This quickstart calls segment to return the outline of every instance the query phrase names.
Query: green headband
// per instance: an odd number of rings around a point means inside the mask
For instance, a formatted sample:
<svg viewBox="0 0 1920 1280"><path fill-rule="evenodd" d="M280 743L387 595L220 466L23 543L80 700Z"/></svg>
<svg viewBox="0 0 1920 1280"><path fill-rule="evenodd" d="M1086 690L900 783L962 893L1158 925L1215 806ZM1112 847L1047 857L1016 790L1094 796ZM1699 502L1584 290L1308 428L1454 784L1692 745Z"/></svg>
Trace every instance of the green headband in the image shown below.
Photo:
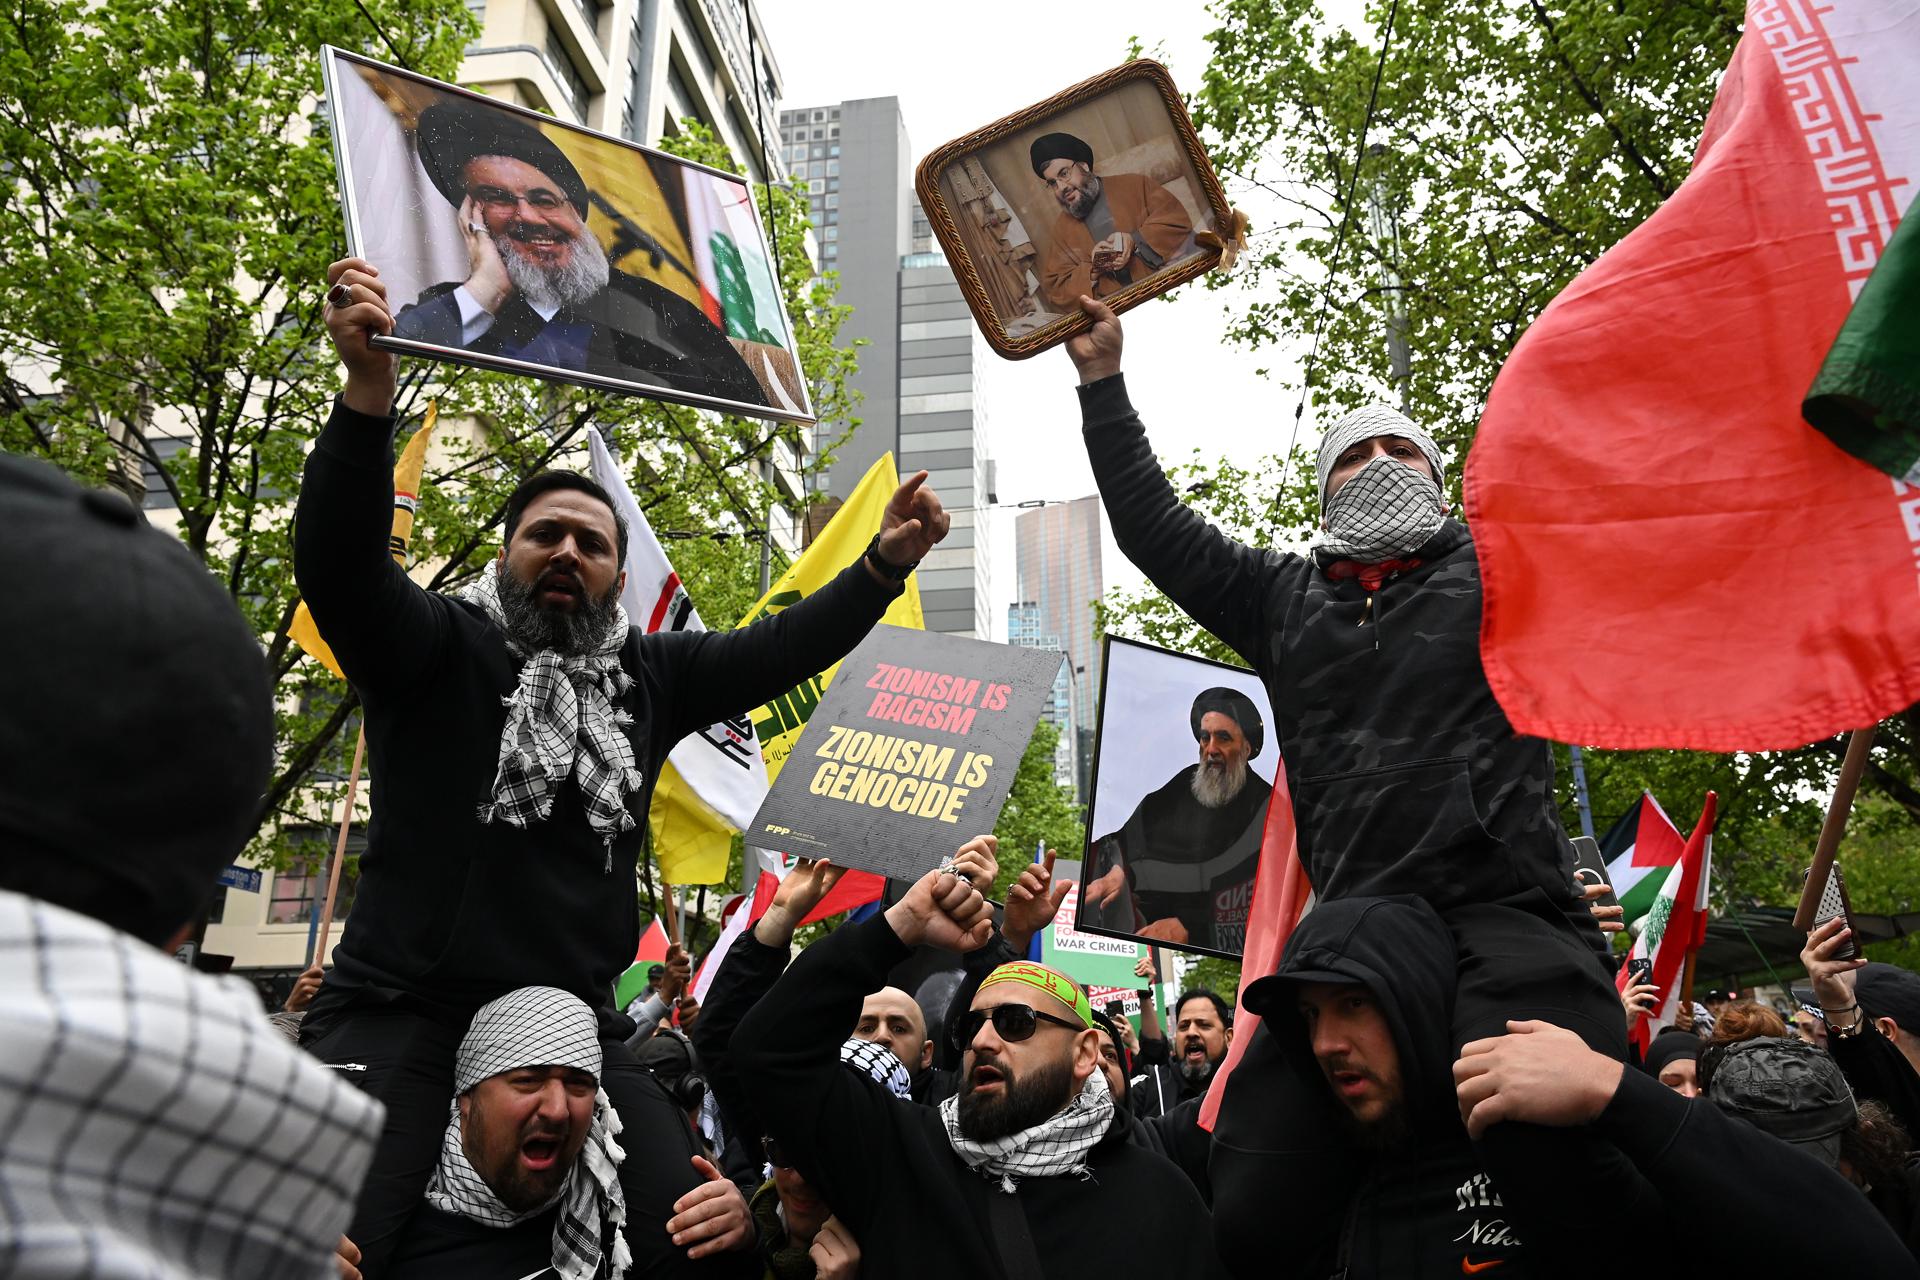
<svg viewBox="0 0 1920 1280"><path fill-rule="evenodd" d="M1072 1009L1086 1027L1091 1028L1093 1023L1090 1001L1082 988L1064 975L1048 967L1028 961L1017 961L1004 964L993 970L979 986L981 991L997 983L1016 982L1033 987Z"/></svg>

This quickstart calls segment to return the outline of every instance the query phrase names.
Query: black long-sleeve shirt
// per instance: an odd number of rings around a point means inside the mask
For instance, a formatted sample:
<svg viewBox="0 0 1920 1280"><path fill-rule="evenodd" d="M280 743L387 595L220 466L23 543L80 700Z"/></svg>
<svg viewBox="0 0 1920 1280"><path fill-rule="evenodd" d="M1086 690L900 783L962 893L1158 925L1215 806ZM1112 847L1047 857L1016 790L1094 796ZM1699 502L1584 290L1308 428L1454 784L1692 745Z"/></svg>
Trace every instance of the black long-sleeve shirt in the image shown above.
<svg viewBox="0 0 1920 1280"><path fill-rule="evenodd" d="M1006 1274L989 1226L987 1196L1003 1194L954 1154L937 1110L894 1098L879 1085L839 1065L837 1049L865 998L909 952L883 916L838 929L803 952L741 1024L732 1042L737 1070L755 1107L862 1246L864 1274L962 1280ZM1125 1120L1116 1114L1114 1125L1088 1156L1091 1180L1069 1176L1022 1179L1017 1194L1044 1274L1051 1276L1146 1274L1202 1279L1223 1274L1213 1253L1205 1206L1190 1182L1168 1160L1126 1139ZM1114 1211L1138 1213L1125 1231L1088 1230L1089 1224Z"/></svg>
<svg viewBox="0 0 1920 1280"><path fill-rule="evenodd" d="M481 608L420 588L389 557L394 421L336 407L307 462L295 520L295 575L314 619L364 703L372 814L356 900L309 1024L372 986L462 1013L521 985L554 985L603 1010L639 939L634 872L656 770L676 743L691 732L759 705L845 656L871 628L899 589L879 584L858 562L803 601L747 628L724 632L630 632L620 660L634 682L624 701L644 785L627 800L636 828L606 847L585 819L577 785L562 786L549 819L525 829L476 817L495 777L506 698L517 686L520 664Z"/></svg>

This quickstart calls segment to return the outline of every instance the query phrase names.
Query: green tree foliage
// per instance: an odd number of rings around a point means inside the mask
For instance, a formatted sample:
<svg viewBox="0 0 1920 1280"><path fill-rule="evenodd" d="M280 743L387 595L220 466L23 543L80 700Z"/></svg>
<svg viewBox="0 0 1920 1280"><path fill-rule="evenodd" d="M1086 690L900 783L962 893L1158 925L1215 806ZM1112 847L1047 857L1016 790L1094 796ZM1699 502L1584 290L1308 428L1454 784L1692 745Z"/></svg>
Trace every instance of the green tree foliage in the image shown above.
<svg viewBox="0 0 1920 1280"><path fill-rule="evenodd" d="M313 0L197 0L157 6L132 0L21 0L0 33L0 448L46 457L88 483L117 485L138 500L153 479L166 498L152 514L206 563L261 634L279 695L279 763L259 813L260 851L283 861L281 825L330 821L316 777L343 772L352 750L356 700L284 636L295 606L289 527L303 459L342 377L319 320L325 265L345 252L328 123L319 105L318 47L332 43L451 80L477 27L462 0L368 0L365 8ZM411 550L436 590L470 580L496 553L504 498L520 477L546 464L584 466L581 433L591 422L609 439L655 529L693 535L668 545L709 626L730 627L756 595L760 537L775 490L760 474L777 438L799 443L801 429L418 361L405 361L398 407L404 440L434 397L442 416ZM832 278L816 280L803 254L804 204L782 189L754 189L773 221L785 296L822 419L851 426L853 352L834 345L846 308L832 304ZM689 124L669 149L737 171L709 134Z"/></svg>
<svg viewBox="0 0 1920 1280"><path fill-rule="evenodd" d="M1739 0L1506 0L1464 8L1434 0L1400 0L1384 65L1379 37L1393 0L1368 4L1364 37L1336 27L1313 0L1222 0L1211 62L1190 108L1229 187L1258 193L1285 211L1277 225L1258 228L1233 277L1208 283L1245 296L1227 335L1257 356L1302 358L1318 334L1309 388L1323 420L1370 401L1397 397L1386 339L1390 323L1403 323L1412 357L1403 400L1455 460L1448 478L1453 497L1488 386L1517 340L1553 296L1656 208L1686 177L1706 113L1742 28ZM1844 744L1837 739L1767 756L1588 751L1592 811L1601 829L1649 788L1685 832L1709 788L1720 794L1715 891L1724 900L1789 901L1798 890L1776 874L1786 861L1805 865ZM1311 453L1299 447L1248 469L1194 460L1172 472L1188 503L1244 542L1290 551L1304 547L1317 515ZM1920 822L1920 708L1883 724L1863 793L1887 802L1878 812L1911 848ZM1103 601L1103 626L1188 651L1237 661L1155 591ZM1560 798L1567 829L1579 830L1566 752L1560 749ZM1377 108L1363 155L1359 137L1376 68L1381 69ZM1369 198L1387 215L1386 235L1372 234ZM1344 243L1336 244L1350 189L1354 206Z"/></svg>
<svg viewBox="0 0 1920 1280"><path fill-rule="evenodd" d="M1000 869L992 896L1003 902L1008 888L1032 860L1035 849L1042 846L1055 852L1058 857L1079 860L1084 846L1084 812L1074 799L1072 788L1058 784L1054 776L1055 753L1059 739L1058 727L1041 720L1027 744L1006 803L993 832L999 841L998 858Z"/></svg>

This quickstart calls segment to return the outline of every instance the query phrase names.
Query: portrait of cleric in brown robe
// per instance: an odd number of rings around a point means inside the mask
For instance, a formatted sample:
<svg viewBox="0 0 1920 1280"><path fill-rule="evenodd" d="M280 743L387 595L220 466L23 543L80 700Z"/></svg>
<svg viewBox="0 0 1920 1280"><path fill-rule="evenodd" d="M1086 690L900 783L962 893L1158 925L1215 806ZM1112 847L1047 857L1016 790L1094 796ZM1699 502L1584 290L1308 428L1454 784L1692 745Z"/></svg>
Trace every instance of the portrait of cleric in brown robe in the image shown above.
<svg viewBox="0 0 1920 1280"><path fill-rule="evenodd" d="M469 261L466 278L435 283L396 313L395 335L439 346L751 404L767 404L767 397L745 360L702 309L662 286L617 269L587 222L591 198L587 184L560 146L533 125L476 104L444 101L420 114L414 141L421 166L456 216Z"/></svg>
<svg viewBox="0 0 1920 1280"><path fill-rule="evenodd" d="M1038 271L1044 296L1057 310L1072 311L1083 293L1104 298L1195 252L1194 226L1182 202L1150 176L1133 173L1096 174L1096 159L1089 144L1073 134L1053 131L1036 139L1030 146L1030 167L1060 209Z"/></svg>
<svg viewBox="0 0 1920 1280"><path fill-rule="evenodd" d="M1265 745L1261 713L1248 695L1229 687L1202 690L1190 707L1189 724L1199 759L1143 798L1119 828L1094 840L1087 854L1079 926L1238 955L1242 951L1271 786L1248 766Z"/></svg>

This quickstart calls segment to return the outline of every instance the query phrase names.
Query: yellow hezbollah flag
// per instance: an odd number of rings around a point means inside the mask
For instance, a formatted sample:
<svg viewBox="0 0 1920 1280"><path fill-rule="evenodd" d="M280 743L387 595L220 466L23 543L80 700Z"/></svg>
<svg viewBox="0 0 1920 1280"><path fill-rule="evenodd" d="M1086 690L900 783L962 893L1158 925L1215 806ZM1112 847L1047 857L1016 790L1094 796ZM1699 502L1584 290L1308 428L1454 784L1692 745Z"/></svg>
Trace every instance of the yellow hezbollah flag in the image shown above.
<svg viewBox="0 0 1920 1280"><path fill-rule="evenodd" d="M394 509L389 546L394 559L404 568L417 506L426 453L437 416L437 401L429 400L421 426L405 446L394 472ZM298 605L287 635L336 676L346 678L329 647L319 633L306 604L303 600Z"/></svg>
<svg viewBox="0 0 1920 1280"><path fill-rule="evenodd" d="M635 163L630 150L600 141L581 142L578 134L560 125L539 126L572 161L589 190L606 203L596 202L589 207L588 226L607 252L613 268L659 285L699 307L702 302L694 255L673 202L668 199L651 164Z"/></svg>
<svg viewBox="0 0 1920 1280"><path fill-rule="evenodd" d="M859 556L880 525L887 504L899 483L893 455L887 452L877 460L812 544L772 585L768 593L744 616L741 627L796 603L830 581ZM673 884L713 884L724 880L734 829L699 798L669 764L660 772L650 812L655 854L663 880ZM753 717L770 784L776 777L839 664L833 666L755 710ZM908 578L904 592L892 602L880 621L902 627L925 628L917 580Z"/></svg>

